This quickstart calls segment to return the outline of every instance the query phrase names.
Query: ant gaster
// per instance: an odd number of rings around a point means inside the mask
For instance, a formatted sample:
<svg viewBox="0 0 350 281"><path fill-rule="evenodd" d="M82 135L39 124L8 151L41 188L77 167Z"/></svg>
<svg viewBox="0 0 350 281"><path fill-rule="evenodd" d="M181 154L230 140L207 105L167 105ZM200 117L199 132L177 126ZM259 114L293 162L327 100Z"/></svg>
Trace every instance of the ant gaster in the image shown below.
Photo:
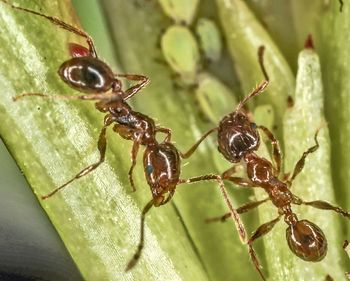
<svg viewBox="0 0 350 281"><path fill-rule="evenodd" d="M143 160L145 176L152 193L152 198L143 209L141 219L141 230L140 241L136 252L128 264L126 270L130 270L139 259L144 245L144 226L145 216L152 206L158 207L167 203L172 197L178 184L212 180L218 181L219 185L241 238L245 241L245 230L238 214L232 205L226 192L221 176L212 174L200 176L188 179L180 179L181 163L181 158L186 158L171 142L171 130L167 128L156 126L153 119L141 113L134 111L126 101L146 86L149 80L146 76L130 74L114 74L108 65L98 59L92 38L85 32L54 17L49 16L27 9L15 6L4 0L0 0L15 9L27 12L44 18L64 29L85 38L88 44L89 48L73 43L69 45L70 52L73 58L69 59L60 66L58 73L61 79L71 87L87 95L77 96L55 96L38 93L24 93L14 98L15 101L27 96L35 96L52 99L81 100L97 100L96 107L100 112L107 113L104 119L104 124L98 139L98 148L100 155L99 161L85 168L69 180L41 198L47 199L74 181L90 173L105 161L106 143L106 128L114 123L113 130L123 138L133 142L131 157L132 163L129 173L129 180L134 191L136 190L133 179L133 170L136 164L136 160L140 145L145 146ZM120 77L140 82L123 92ZM155 137L158 132L166 134L165 138L160 144Z"/></svg>
<svg viewBox="0 0 350 281"><path fill-rule="evenodd" d="M286 175L284 180L280 180L282 156L279 144L277 140L269 129L251 122L242 108L249 99L263 92L269 83L269 78L265 69L263 61L264 48L262 45L258 51L259 63L265 80L245 98L239 104L236 109L221 120L218 127L212 129L205 133L185 155L189 157L206 137L217 130L218 134L218 150L226 159L236 165L241 163L246 167L247 178L234 177L235 166L222 173L222 179L230 181L241 187L262 187L267 193L269 197L263 200L250 202L237 209L237 213L243 213L255 208L265 202L270 201L277 207L278 217L260 226L253 234L247 242L249 249L249 254L256 268L263 280L266 280L260 268L260 263L252 246L254 241L268 233L280 219L282 215L288 227L286 231L286 237L289 247L294 254L306 261L318 262L325 257L327 250L327 242L324 234L318 226L307 220L299 220L290 205L308 205L319 209L332 210L350 219L349 213L324 201L316 201L306 202L293 194L290 188L294 179L303 169L306 157L311 153L315 152L319 146L317 135L320 129L316 131L314 138L316 144L305 151L295 166L290 179ZM258 129L264 132L272 144L273 163L259 156L255 152L259 148L260 140ZM230 216L226 214L218 218L209 219L206 221L224 221Z"/></svg>

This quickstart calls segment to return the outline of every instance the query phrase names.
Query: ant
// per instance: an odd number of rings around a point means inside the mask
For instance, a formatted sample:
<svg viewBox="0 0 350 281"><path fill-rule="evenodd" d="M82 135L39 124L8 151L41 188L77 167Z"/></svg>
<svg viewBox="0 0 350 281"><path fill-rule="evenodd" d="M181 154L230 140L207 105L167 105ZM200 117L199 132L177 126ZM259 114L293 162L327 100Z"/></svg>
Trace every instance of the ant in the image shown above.
<svg viewBox="0 0 350 281"><path fill-rule="evenodd" d="M133 142L131 157L132 162L128 175L133 191L136 191L133 179L133 173L140 145L145 146L143 158L144 171L147 182L151 190L152 198L145 206L142 211L141 220L140 240L136 251L126 268L126 272L134 267L141 255L144 244L144 235L145 217L152 206L157 207L168 203L174 194L177 185L202 181L214 180L218 182L225 201L231 213L242 241L245 241L246 233L243 225L226 192L221 176L212 174L204 175L187 179L180 179L181 165L181 158L188 158L171 143L171 129L157 126L153 119L139 112L134 111L126 101L137 93L150 82L148 77L142 75L126 74L114 74L108 65L98 58L92 38L85 32L55 17L45 15L32 10L15 6L4 0L0 0L15 9L27 12L44 18L61 28L85 38L89 48L73 43L69 45L72 58L66 61L60 66L58 73L61 79L71 87L86 94L79 96L56 96L39 93L24 93L14 98L15 101L24 97L31 96L53 99L78 100L96 100L96 108L103 113L107 114L104 119L104 124L100 132L97 145L100 156L99 161L83 169L69 180L46 195L42 196L43 200L48 199L69 184L78 179L89 174L104 162L107 143L106 136L107 127L114 124L113 130L123 138ZM123 92L120 77L140 82ZM166 135L165 139L159 143L156 138L156 133L162 133Z"/></svg>
<svg viewBox="0 0 350 281"><path fill-rule="evenodd" d="M314 136L315 145L306 150L296 164L291 177L285 174L283 180L279 179L281 171L282 154L278 141L270 130L263 126L258 126L249 120L248 116L241 108L252 98L263 92L270 82L263 62L264 46L260 46L258 52L259 64L265 79L246 97L239 103L236 109L221 120L218 126L205 133L185 154L188 158L194 152L203 140L213 132L218 132L218 150L227 160L235 165L221 174L222 179L230 181L243 188L262 187L269 196L263 200L250 202L235 210L240 214L253 209L270 200L278 210L278 217L260 226L247 241L250 256L256 269L263 280L266 280L260 268L260 263L253 247L254 241L268 233L283 216L288 226L286 230L286 237L290 250L297 256L306 261L318 262L325 257L327 250L327 242L324 234L318 226L307 220L299 220L293 211L290 204L311 206L319 209L332 210L350 219L350 214L342 209L320 200L306 202L292 193L290 189L293 181L302 170L304 166L306 157L317 150L319 146L317 138L320 128L316 132ZM272 146L273 163L259 156L255 152L259 148L260 140L258 129L262 130L271 142ZM235 167L240 163L246 166L247 178L231 176L235 173ZM230 216L226 214L220 217L207 219L207 222L224 221Z"/></svg>

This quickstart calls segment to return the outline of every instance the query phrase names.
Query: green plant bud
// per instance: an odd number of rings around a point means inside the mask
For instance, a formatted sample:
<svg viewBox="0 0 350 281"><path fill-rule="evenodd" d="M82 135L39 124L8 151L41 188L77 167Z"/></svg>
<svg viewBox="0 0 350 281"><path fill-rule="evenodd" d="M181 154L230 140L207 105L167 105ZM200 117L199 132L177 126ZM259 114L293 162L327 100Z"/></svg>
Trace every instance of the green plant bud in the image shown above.
<svg viewBox="0 0 350 281"><path fill-rule="evenodd" d="M201 73L198 78L198 86L195 92L197 100L200 106L201 110L207 118L215 124L217 124L221 120L224 115L229 113L234 110L237 103L236 99L234 95L227 86L226 86L215 77L207 73Z"/></svg>
<svg viewBox="0 0 350 281"><path fill-rule="evenodd" d="M196 12L199 1L200 0L158 0L159 3L163 10L165 14L171 18L177 23L181 23L190 24L192 21Z"/></svg>
<svg viewBox="0 0 350 281"><path fill-rule="evenodd" d="M182 80L190 83L194 83L196 75L198 70L198 66L200 57L199 50L197 42L195 38L191 32L187 27L176 25L174 25L169 27L163 35L161 39L161 48L165 59L173 71L179 74Z"/></svg>
<svg viewBox="0 0 350 281"><path fill-rule="evenodd" d="M206 59L214 62L219 60L222 52L222 41L220 32L215 22L209 19L205 18L200 18L197 23L196 28L196 35L198 36L199 40L200 47Z"/></svg>

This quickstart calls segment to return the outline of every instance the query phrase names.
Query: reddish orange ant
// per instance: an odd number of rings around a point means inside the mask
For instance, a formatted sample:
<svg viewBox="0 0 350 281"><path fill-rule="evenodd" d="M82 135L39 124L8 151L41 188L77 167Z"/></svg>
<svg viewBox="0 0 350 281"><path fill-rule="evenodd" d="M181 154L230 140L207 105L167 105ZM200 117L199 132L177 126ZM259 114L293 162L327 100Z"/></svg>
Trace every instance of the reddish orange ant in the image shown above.
<svg viewBox="0 0 350 281"><path fill-rule="evenodd" d="M304 201L292 193L290 189L293 181L302 170L304 166L306 157L311 153L315 152L319 146L317 136L320 129L317 130L314 137L315 145L306 150L295 166L291 178L280 181L279 176L281 172L281 150L277 140L269 129L263 126L258 126L250 121L246 114L242 111L242 107L252 98L263 92L270 82L263 63L264 46L258 49L259 63L265 80L245 98L240 102L235 111L227 115L220 121L219 126L210 130L201 137L197 142L185 155L189 157L206 137L217 130L218 134L218 150L227 160L236 165L243 162L246 167L247 178L233 177L235 166L222 173L222 179L230 181L241 187L262 187L267 193L269 197L263 200L250 202L237 209L238 214L244 213L270 200L277 207L278 213L277 218L260 226L253 234L248 241L249 253L256 269L264 281L266 280L260 268L260 264L252 245L255 240L267 234L282 217L287 224L286 236L289 247L294 254L306 261L318 262L325 257L327 250L327 242L324 234L318 226L307 220L299 220L291 208L291 204L312 206L319 209L332 210L350 219L350 214L342 209L320 200L308 202ZM255 152L260 146L259 128L264 132L272 144L273 163L259 156ZM210 219L206 221L224 221L230 216L226 214L220 217Z"/></svg>
<svg viewBox="0 0 350 281"><path fill-rule="evenodd" d="M27 12L44 18L63 29L85 38L89 46L89 49L77 44L70 44L69 46L72 57L61 65L58 72L61 79L71 87L86 94L81 96L55 96L38 93L25 93L14 98L15 101L24 97L31 96L53 99L80 100L94 100L98 101L95 105L98 110L107 114L104 119L104 125L100 132L97 146L100 154L99 161L83 169L72 178L46 195L42 196L42 199L47 199L74 181L90 173L104 162L107 142L106 137L107 127L114 123L113 130L126 140L131 140L133 144L131 155L132 164L128 174L130 183L134 191L136 190L133 179L133 170L136 164L136 160L140 145L145 146L143 160L145 176L152 192L152 198L143 209L141 219L141 230L140 241L136 252L128 264L126 270L133 268L140 257L144 244L144 226L145 216L152 206L158 207L167 203L172 197L178 184L191 183L201 181L214 180L218 182L242 241L246 238L245 230L239 216L233 207L226 192L221 176L212 174L200 176L188 179L180 179L181 158L186 158L171 142L171 130L167 128L156 126L153 119L141 113L134 111L126 101L146 86L149 80L146 76L130 74L114 74L108 65L100 60L97 55L92 38L86 32L68 24L57 18L49 16L27 9L15 6L4 0L0 0L15 9ZM141 81L136 85L123 92L120 77L135 81ZM166 134L165 138L160 144L155 137L158 132Z"/></svg>

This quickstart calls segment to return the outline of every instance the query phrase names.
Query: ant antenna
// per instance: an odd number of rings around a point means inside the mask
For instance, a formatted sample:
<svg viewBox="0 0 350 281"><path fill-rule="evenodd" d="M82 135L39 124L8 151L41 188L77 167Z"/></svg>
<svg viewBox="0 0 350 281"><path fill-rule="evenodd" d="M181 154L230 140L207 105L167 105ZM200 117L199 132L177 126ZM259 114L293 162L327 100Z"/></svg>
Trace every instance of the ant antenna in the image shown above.
<svg viewBox="0 0 350 281"><path fill-rule="evenodd" d="M266 87L268 86L269 82L269 77L266 71L264 64L263 55L264 57L265 45L264 47L263 45L259 47L258 52L258 59L261 70L264 76L265 80L261 83L247 96L239 103L235 111L236 112L240 111L243 106L252 98L263 92Z"/></svg>

